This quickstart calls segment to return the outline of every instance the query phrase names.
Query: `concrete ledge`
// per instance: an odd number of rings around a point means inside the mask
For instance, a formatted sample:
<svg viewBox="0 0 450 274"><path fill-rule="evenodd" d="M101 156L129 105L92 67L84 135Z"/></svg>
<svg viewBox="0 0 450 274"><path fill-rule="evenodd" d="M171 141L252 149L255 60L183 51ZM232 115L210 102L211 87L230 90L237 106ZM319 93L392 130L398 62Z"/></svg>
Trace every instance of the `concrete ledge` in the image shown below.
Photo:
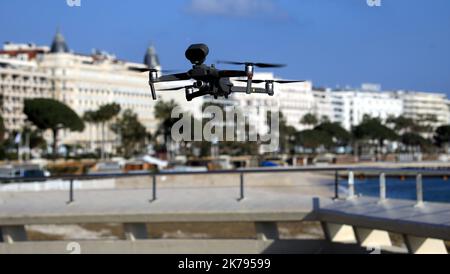
<svg viewBox="0 0 450 274"><path fill-rule="evenodd" d="M255 222L255 228L257 239L260 240L266 241L270 239L274 240L279 239L279 233L277 223L273 222Z"/></svg>
<svg viewBox="0 0 450 274"><path fill-rule="evenodd" d="M27 234L24 226L2 226L4 227L0 227L0 242L11 244L15 242L27 241Z"/></svg>
<svg viewBox="0 0 450 274"><path fill-rule="evenodd" d="M404 235L404 239L409 253L414 254L448 254L444 241L436 239L417 237L408 235Z"/></svg>
<svg viewBox="0 0 450 274"><path fill-rule="evenodd" d="M329 241L337 243L357 243L357 240L352 226L348 225L332 223L324 222L322 222L322 226L326 237Z"/></svg>
<svg viewBox="0 0 450 274"><path fill-rule="evenodd" d="M258 212L254 211L244 212L185 212L149 213L137 214L139 213L110 214L106 213L101 215L93 214L72 214L68 213L63 215L42 215L26 216L0 217L0 226L28 225L67 224L112 223L157 223L180 222L268 222L291 221L315 221L316 217L309 211L302 212L293 210L292 212L287 211L267 212Z"/></svg>
<svg viewBox="0 0 450 274"><path fill-rule="evenodd" d="M432 238L446 240L450 240L450 225L447 221L450 216L450 204L435 204L429 203L423 208L414 208L415 202L403 200L389 200L379 204L377 199L363 197L355 201L339 201L327 206L321 208L318 212L318 217L321 221L350 224L354 226L392 232L400 234L411 235L428 238Z"/></svg>
<svg viewBox="0 0 450 274"><path fill-rule="evenodd" d="M374 229L370 229L354 227L354 231L358 242L361 246L366 247L388 247L392 246L392 243L388 232Z"/></svg>
<svg viewBox="0 0 450 274"><path fill-rule="evenodd" d="M367 254L367 250L356 245L330 243L324 240L268 240L264 241L258 240L138 240L136 241L91 241L69 242L24 242L12 244L0 244L0 254L70 254L75 250L79 254L117 254L121 253L130 254L316 254L339 254L343 253L354 254Z"/></svg>
<svg viewBox="0 0 450 274"><path fill-rule="evenodd" d="M148 239L148 236L147 227L145 223L125 223L123 225L125 237L125 239L132 241L135 241L139 239Z"/></svg>

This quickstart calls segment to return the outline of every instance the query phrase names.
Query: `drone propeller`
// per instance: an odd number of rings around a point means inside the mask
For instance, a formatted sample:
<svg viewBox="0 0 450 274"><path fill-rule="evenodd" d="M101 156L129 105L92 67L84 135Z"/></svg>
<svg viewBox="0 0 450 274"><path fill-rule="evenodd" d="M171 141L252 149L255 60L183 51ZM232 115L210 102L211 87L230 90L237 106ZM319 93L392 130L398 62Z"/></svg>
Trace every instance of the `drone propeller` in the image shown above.
<svg viewBox="0 0 450 274"><path fill-rule="evenodd" d="M304 80L252 80L252 83L258 84L263 83L274 83L285 84L294 83L298 83L307 82ZM247 80L237 80L235 81L247 83Z"/></svg>
<svg viewBox="0 0 450 274"><path fill-rule="evenodd" d="M151 69L147 67L143 68L137 67L129 67L129 71L130 70L143 73L146 72L154 71L164 73L166 74L178 72L175 70L161 70Z"/></svg>
<svg viewBox="0 0 450 274"><path fill-rule="evenodd" d="M188 88L193 88L193 86L181 86L183 87L178 87L163 89L159 89L159 91L175 91Z"/></svg>
<svg viewBox="0 0 450 274"><path fill-rule="evenodd" d="M262 63L243 62L227 61L217 61L218 64L225 64L236 65L240 65L253 66L261 68L279 68L284 67L287 65L281 64Z"/></svg>
<svg viewBox="0 0 450 274"><path fill-rule="evenodd" d="M222 70L224 71L219 71L219 77L224 78L240 77L244 77L248 75L247 74L245 71L233 70Z"/></svg>

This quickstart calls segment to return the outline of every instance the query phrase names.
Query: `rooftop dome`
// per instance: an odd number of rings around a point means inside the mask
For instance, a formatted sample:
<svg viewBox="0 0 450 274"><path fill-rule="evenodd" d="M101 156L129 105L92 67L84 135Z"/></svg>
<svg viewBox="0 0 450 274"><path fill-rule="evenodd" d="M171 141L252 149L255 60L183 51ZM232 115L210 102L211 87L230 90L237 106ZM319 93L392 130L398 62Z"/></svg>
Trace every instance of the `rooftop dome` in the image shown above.
<svg viewBox="0 0 450 274"><path fill-rule="evenodd" d="M144 59L144 64L148 66L149 68L154 69L159 69L160 67L160 63L159 58L153 45L147 49Z"/></svg>
<svg viewBox="0 0 450 274"><path fill-rule="evenodd" d="M68 53L69 51L69 49L62 34L58 31L55 36L51 46L51 53Z"/></svg>

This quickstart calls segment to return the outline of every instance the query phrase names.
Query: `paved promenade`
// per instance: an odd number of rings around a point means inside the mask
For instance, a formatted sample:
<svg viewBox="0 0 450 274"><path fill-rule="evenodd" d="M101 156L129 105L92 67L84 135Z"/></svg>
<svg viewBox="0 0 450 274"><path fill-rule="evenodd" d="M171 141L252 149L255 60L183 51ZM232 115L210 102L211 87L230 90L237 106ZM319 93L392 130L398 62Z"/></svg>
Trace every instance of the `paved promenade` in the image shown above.
<svg viewBox="0 0 450 274"><path fill-rule="evenodd" d="M382 203L373 198L361 197L349 200L334 201L330 198L301 195L301 188L268 188L252 187L245 190L245 200L239 201L239 188L200 187L198 188L175 188L159 189L157 201L151 201L152 193L151 189L120 190L88 190L75 192L75 203L68 204L68 193L63 191L45 192L32 192L0 193L0 225L93 223L102 222L140 223L165 222L201 222L205 221L220 222L242 221L255 222L315 220L349 224L420 236L450 240L450 204L427 203L419 208L415 206L414 201L398 200L388 200Z"/></svg>
<svg viewBox="0 0 450 274"><path fill-rule="evenodd" d="M124 190L88 190L75 192L75 203L68 204L68 192L59 191L47 192L22 192L0 193L0 225L30 224L87 223L102 221L108 219L125 222L161 222L184 221L249 221L253 218L270 221L279 220L301 220L313 213L313 197L300 195L300 189L292 188L246 188L246 199L239 201L239 188L210 188L181 188L159 189L157 201L151 201L152 195L152 189ZM329 199L323 199L322 203L328 204L333 202Z"/></svg>

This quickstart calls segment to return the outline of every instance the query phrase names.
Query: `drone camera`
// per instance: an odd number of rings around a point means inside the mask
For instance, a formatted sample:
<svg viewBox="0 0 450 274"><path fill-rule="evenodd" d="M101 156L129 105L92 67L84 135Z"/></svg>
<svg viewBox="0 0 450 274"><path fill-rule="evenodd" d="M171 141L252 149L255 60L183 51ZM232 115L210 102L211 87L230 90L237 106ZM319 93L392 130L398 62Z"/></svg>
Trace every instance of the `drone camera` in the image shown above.
<svg viewBox="0 0 450 274"><path fill-rule="evenodd" d="M266 82L265 89L266 87L266 91L269 96L274 96L274 86L273 82Z"/></svg>
<svg viewBox="0 0 450 274"><path fill-rule="evenodd" d="M194 88L192 87L186 87L185 91L186 95L187 102L188 101L192 101L192 97L190 96L192 96L194 92Z"/></svg>
<svg viewBox="0 0 450 274"><path fill-rule="evenodd" d="M198 89L202 88L204 85L205 84L201 81L197 81L194 83L194 87Z"/></svg>
<svg viewBox="0 0 450 274"><path fill-rule="evenodd" d="M186 57L192 64L197 65L203 64L205 60L209 53L209 48L204 44L194 44L189 47L186 51L185 55Z"/></svg>

